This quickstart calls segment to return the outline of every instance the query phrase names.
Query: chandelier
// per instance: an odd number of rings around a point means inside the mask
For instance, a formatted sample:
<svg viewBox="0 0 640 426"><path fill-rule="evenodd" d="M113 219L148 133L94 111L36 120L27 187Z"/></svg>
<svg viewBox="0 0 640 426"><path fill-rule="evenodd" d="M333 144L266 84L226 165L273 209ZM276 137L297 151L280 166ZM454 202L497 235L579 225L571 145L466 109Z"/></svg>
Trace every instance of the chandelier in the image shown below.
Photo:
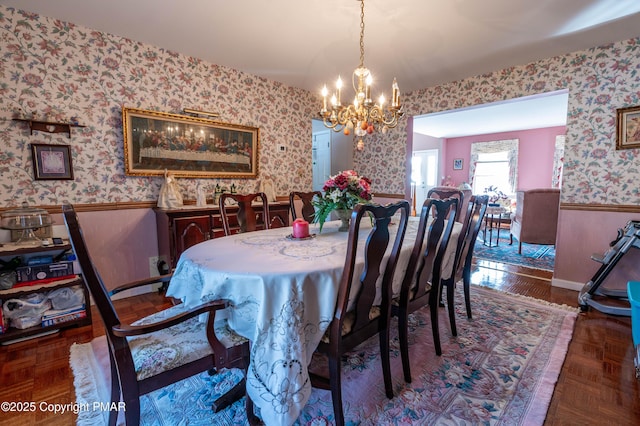
<svg viewBox="0 0 640 426"><path fill-rule="evenodd" d="M356 94L353 103L346 106L341 103L342 80L339 76L336 85L336 92L331 96L329 109L327 100L328 92L326 85L322 88L323 106L320 112L324 125L338 132L342 131L346 135L353 133L360 138L357 143L357 150L364 150L364 136L371 134L377 129L385 133L388 129L396 127L400 118L404 115L400 101L398 84L394 77L392 87L392 95L390 104L385 107L385 96L381 95L377 104L371 98L371 86L373 81L370 71L364 65L364 0L359 0L361 4L360 27L360 63L353 73L352 78L352 83Z"/></svg>

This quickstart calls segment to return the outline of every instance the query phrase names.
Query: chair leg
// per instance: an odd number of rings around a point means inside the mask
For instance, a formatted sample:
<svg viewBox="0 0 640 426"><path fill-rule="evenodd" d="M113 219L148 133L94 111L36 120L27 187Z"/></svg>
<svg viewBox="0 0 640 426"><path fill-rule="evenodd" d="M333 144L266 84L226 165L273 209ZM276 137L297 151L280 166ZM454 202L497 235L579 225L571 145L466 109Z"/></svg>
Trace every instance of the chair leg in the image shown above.
<svg viewBox="0 0 640 426"><path fill-rule="evenodd" d="M342 404L341 385L341 358L338 356L329 356L328 359L330 379L330 383L334 413L336 426L344 426L344 416Z"/></svg>
<svg viewBox="0 0 640 426"><path fill-rule="evenodd" d="M518 254L521 254L522 252L522 243L523 242L519 241L518 252Z"/></svg>
<svg viewBox="0 0 640 426"><path fill-rule="evenodd" d="M510 241L509 245L512 245L513 243L513 234L510 234Z"/></svg>
<svg viewBox="0 0 640 426"><path fill-rule="evenodd" d="M455 286L453 282L449 282L447 286L447 300L449 317L451 330L453 336L457 336L457 332L455 316L454 295Z"/></svg>
<svg viewBox="0 0 640 426"><path fill-rule="evenodd" d="M110 358L111 380L111 404L115 403L117 404L120 400L120 387L119 378L115 362L112 355L111 351L109 351ZM118 410L110 410L108 422L109 426L115 426L117 421L118 414Z"/></svg>
<svg viewBox="0 0 640 426"><path fill-rule="evenodd" d="M437 305L437 298L431 297L430 310L430 314L432 326L432 331L434 343L435 350L437 355L441 356L442 352L439 334L438 316Z"/></svg>
<svg viewBox="0 0 640 426"><path fill-rule="evenodd" d="M125 423L128 425L139 425L140 421L140 398L138 394L134 395L130 392L123 391L123 397L122 399L124 403L126 408L125 415Z"/></svg>
<svg viewBox="0 0 640 426"><path fill-rule="evenodd" d="M385 387L386 396L390 399L394 398L393 389L391 374L389 349L389 329L387 328L379 333L380 343L380 348L383 376Z"/></svg>
<svg viewBox="0 0 640 426"><path fill-rule="evenodd" d="M463 286L465 302L466 310L468 319L472 319L472 314L470 300L470 265L468 269L466 266L463 272Z"/></svg>
<svg viewBox="0 0 640 426"><path fill-rule="evenodd" d="M411 375L409 360L408 347L408 313L401 310L398 316L399 338L400 350L403 369L404 378L407 383L411 383L412 380Z"/></svg>
<svg viewBox="0 0 640 426"><path fill-rule="evenodd" d="M212 410L214 413L218 413L237 401L242 398L245 393L246 385L244 377L236 385L230 389L225 393L212 402Z"/></svg>

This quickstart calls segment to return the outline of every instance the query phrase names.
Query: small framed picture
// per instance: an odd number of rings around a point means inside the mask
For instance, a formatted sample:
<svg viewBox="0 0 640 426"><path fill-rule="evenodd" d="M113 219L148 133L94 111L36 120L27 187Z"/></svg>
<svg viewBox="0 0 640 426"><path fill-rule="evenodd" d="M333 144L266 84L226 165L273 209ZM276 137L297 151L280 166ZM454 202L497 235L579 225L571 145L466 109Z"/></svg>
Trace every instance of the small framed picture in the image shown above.
<svg viewBox="0 0 640 426"><path fill-rule="evenodd" d="M634 106L625 108L617 109L617 125L616 150L626 149L640 148L640 106Z"/></svg>
<svg viewBox="0 0 640 426"><path fill-rule="evenodd" d="M74 180L73 174L70 145L37 144L31 144L34 173L35 180Z"/></svg>
<svg viewBox="0 0 640 426"><path fill-rule="evenodd" d="M453 169L456 170L462 170L463 168L463 159L454 159L453 164Z"/></svg>

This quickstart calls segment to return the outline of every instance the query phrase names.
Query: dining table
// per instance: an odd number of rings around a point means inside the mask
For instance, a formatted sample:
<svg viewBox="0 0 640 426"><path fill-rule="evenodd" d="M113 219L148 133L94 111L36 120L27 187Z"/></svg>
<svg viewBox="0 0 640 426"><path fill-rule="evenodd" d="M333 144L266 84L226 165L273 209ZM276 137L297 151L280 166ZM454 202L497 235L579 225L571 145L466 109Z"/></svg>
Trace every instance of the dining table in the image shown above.
<svg viewBox="0 0 640 426"><path fill-rule="evenodd" d="M309 238L292 239L292 226L238 234L207 240L191 247L182 253L165 295L181 300L188 308L215 299L228 299L231 306L224 312L230 328L251 342L250 364L247 371L246 385L248 393L266 425L289 425L295 422L311 394L311 384L307 368L312 358L313 353L334 316L339 284L346 256L348 232L339 232L340 221L325 222L321 233L317 224L311 224ZM419 221L419 217L410 217L392 284L395 295L399 292L415 240ZM456 244L462 225L456 221L443 261L442 276L449 277L453 271ZM369 232L360 231L355 276L358 277L364 266L363 246ZM392 223L390 227L391 239L398 227ZM372 226L369 220L363 220L361 226Z"/></svg>

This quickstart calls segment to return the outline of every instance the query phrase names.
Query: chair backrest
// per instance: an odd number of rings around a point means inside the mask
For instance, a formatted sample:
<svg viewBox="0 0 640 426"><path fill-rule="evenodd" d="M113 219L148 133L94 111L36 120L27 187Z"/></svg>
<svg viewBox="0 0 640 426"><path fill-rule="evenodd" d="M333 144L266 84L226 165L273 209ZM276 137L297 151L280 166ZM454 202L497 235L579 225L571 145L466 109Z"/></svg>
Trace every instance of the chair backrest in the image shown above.
<svg viewBox="0 0 640 426"><path fill-rule="evenodd" d="M239 232L250 232L258 230L259 225L257 214L254 208L253 203L260 199L261 206L260 210L262 214L262 220L264 229L269 229L269 214L268 199L264 193L260 192L246 195L223 193L219 199L219 208L222 220L224 231L227 236L232 234L230 206L225 202L229 199L234 200L237 204L237 212L236 214L239 227Z"/></svg>
<svg viewBox="0 0 640 426"><path fill-rule="evenodd" d="M455 187L442 186L438 186L430 189L427 194L427 198L441 199L456 198L458 201L456 205L455 216L455 221L462 221L463 219L461 216L461 210L463 206L465 200L463 191Z"/></svg>
<svg viewBox="0 0 640 426"><path fill-rule="evenodd" d="M322 193L320 191L304 192L298 192L294 191L290 193L289 199L292 218L294 220L298 218L298 215L296 210L295 203L296 199L300 199L302 202L301 213L301 217L308 222L312 223L314 219L315 209L311 202L314 196L322 197Z"/></svg>
<svg viewBox="0 0 640 426"><path fill-rule="evenodd" d="M422 298L428 293L437 299L437 291L431 292L432 282L439 286L444 255L452 232L458 202L458 198L439 199L427 198L422 207L416 238L402 285L400 297L400 304L405 307L412 301Z"/></svg>
<svg viewBox="0 0 640 426"><path fill-rule="evenodd" d="M110 296L96 269L88 251L78 219L77 215L72 205L64 204L62 208L64 219L69 235L71 244L82 271L82 276L84 283L91 295L103 321L105 328L105 332L111 344L114 339L121 339L114 336L111 331L114 325L122 324L111 301Z"/></svg>
<svg viewBox="0 0 640 426"><path fill-rule="evenodd" d="M464 268L470 268L474 248L488 205L488 195L477 196L473 194L469 201L466 214L463 222L463 226L458 241L456 251L456 255L454 267L454 272L455 282L462 278Z"/></svg>
<svg viewBox="0 0 640 426"><path fill-rule="evenodd" d="M381 295L381 314L377 321L389 322L392 291L392 280L403 241L410 212L409 201L402 201L384 206L373 204L359 204L355 206L350 223L346 258L340 283L334 320L331 324L330 337L331 344L337 344L342 335L343 325L349 304L352 303L354 318L349 335L355 340L362 341L378 332L379 328L369 316L377 294ZM356 257L358 252L358 240L361 229L361 219L368 225L370 217L373 222L373 226L367 237L364 249L365 267L356 281L354 278ZM390 227L393 217L399 210L401 213L395 236L391 239ZM381 268L385 255L392 240L393 244L385 267ZM382 281L378 281L382 272ZM378 290L377 283L382 285Z"/></svg>

